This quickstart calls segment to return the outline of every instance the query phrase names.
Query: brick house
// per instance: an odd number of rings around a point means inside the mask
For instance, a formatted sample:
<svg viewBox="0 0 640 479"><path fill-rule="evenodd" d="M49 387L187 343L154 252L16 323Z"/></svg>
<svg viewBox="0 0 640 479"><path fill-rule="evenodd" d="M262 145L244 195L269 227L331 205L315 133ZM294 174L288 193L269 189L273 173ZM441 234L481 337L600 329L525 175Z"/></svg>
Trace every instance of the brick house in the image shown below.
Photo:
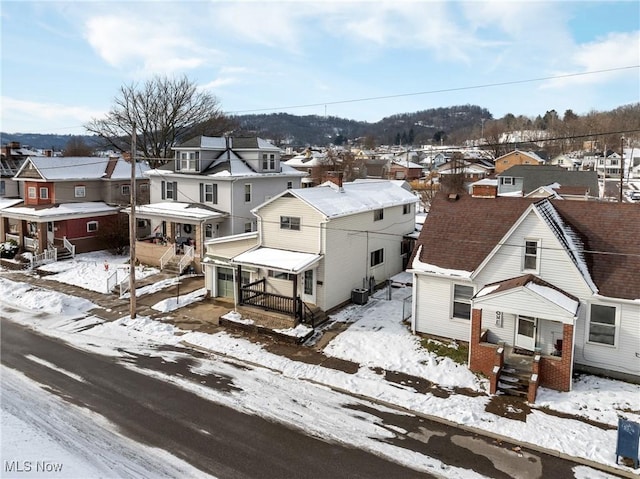
<svg viewBox="0 0 640 479"><path fill-rule="evenodd" d="M495 174L497 175L510 168L517 165L540 165L544 164L544 160L540 156L533 152L527 152L518 150L514 150L495 159L494 163L495 165Z"/></svg>
<svg viewBox="0 0 640 479"><path fill-rule="evenodd" d="M633 204L571 201L514 197L483 198L466 195L451 197L440 195L433 202L410 262L414 288L412 328L416 332L470 343L469 368L490 377L492 393L499 389L509 393L521 392L534 402L537 385L564 391L570 391L573 371L591 372L640 382L640 243L634 240L640 220L640 208Z"/></svg>

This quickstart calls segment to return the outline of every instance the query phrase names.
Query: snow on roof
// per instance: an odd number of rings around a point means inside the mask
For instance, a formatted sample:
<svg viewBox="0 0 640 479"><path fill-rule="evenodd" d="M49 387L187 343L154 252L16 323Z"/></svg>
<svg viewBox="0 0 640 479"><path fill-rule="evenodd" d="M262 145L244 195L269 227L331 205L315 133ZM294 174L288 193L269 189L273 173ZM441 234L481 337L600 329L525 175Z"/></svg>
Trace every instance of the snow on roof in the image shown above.
<svg viewBox="0 0 640 479"><path fill-rule="evenodd" d="M110 178L114 180L125 180L131 178L131 164L126 161L118 161ZM145 173L150 170L150 168L147 163L141 162L137 162L135 170L135 178L141 178L145 177Z"/></svg>
<svg viewBox="0 0 640 479"><path fill-rule="evenodd" d="M298 273L319 261L323 257L321 255L270 248L262 247L257 249L245 252L233 258L231 262L234 264L243 264L294 273Z"/></svg>
<svg viewBox="0 0 640 479"><path fill-rule="evenodd" d="M310 204L326 216L332 218L388 207L414 203L419 200L415 195L396 184L389 181L378 181L374 182L344 182L342 188L332 182L328 182L313 188L291 189L286 192L291 194Z"/></svg>
<svg viewBox="0 0 640 479"><path fill-rule="evenodd" d="M226 216L226 213L221 212L206 208L204 206L191 203L173 202L163 202L145 205L136 206L136 215L143 216L161 216L173 218L177 218L197 220L204 220L213 218ZM125 212L130 212L130 208L125 208Z"/></svg>
<svg viewBox="0 0 640 479"><path fill-rule="evenodd" d="M396 159L392 161L393 164L408 168L421 169L423 168L423 166L414 162L398 159Z"/></svg>
<svg viewBox="0 0 640 479"><path fill-rule="evenodd" d="M63 180L68 179L72 180L81 179L99 179L105 176L106 168L110 158L92 157L56 157L32 156L29 159L45 180ZM29 162L24 162L23 169L24 169Z"/></svg>
<svg viewBox="0 0 640 479"><path fill-rule="evenodd" d="M412 263L411 268L417 272L430 273L446 276L453 276L462 278L466 279L470 279L472 272L461 270L457 270L442 268L438 266L426 263L419 260L422 247L422 245L420 245Z"/></svg>
<svg viewBox="0 0 640 479"><path fill-rule="evenodd" d="M25 206L6 208L3 212L8 215L22 215L40 218L58 216L79 216L96 214L115 213L119 211L120 207L110 206L103 202L82 202L78 203L67 203L45 207L39 206Z"/></svg>
<svg viewBox="0 0 640 479"><path fill-rule="evenodd" d="M484 178L482 179L472 183L471 186L498 186L498 180L494 178Z"/></svg>
<svg viewBox="0 0 640 479"><path fill-rule="evenodd" d="M579 305L579 301L571 298L556 289L547 286L541 285L531 281L527 283L524 287L534 292L553 303L575 315Z"/></svg>
<svg viewBox="0 0 640 479"><path fill-rule="evenodd" d="M18 204L24 201L20 198L0 198L0 210L8 208Z"/></svg>

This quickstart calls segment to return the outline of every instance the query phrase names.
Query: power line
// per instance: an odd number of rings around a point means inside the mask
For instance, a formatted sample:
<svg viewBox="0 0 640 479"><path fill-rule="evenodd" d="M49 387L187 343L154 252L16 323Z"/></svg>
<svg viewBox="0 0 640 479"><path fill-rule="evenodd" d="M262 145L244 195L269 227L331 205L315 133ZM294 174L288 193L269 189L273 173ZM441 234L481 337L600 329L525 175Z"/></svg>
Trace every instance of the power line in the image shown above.
<svg viewBox="0 0 640 479"><path fill-rule="evenodd" d="M561 79L596 74L639 68L640 64L628 66L574 73L528 79L467 86L407 93L381 96L316 103L269 108L232 111L226 113L230 114L239 114L255 112L302 108L351 103L406 97L469 90L511 85Z"/></svg>

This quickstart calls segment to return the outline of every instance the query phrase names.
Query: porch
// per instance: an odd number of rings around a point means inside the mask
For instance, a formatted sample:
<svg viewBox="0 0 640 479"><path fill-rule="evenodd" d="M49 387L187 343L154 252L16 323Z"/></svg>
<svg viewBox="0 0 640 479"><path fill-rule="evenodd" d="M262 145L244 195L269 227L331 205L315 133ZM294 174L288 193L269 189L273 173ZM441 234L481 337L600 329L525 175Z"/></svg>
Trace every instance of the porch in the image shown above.
<svg viewBox="0 0 640 479"><path fill-rule="evenodd" d="M282 323L287 317L289 321L294 327L298 324L305 324L314 328L328 319L328 318L321 309L314 305L305 303L299 296L288 296L275 293L267 292L266 278L262 278L258 280L244 285L239 285L238 303L241 307L245 307L247 311L247 316L256 316L258 310L274 313L269 315L259 314L260 318L263 322L270 323L277 322Z"/></svg>

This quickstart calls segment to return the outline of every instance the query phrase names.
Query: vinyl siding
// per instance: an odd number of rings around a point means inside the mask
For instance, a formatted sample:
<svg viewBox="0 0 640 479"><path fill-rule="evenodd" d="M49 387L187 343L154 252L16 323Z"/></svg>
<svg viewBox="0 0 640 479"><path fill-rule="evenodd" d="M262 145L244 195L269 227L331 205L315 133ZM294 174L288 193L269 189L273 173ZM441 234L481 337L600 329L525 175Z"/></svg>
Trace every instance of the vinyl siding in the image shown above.
<svg viewBox="0 0 640 479"><path fill-rule="evenodd" d="M464 341L469 341L470 335L470 321L452 318L453 283L446 277L438 277L415 274L414 279L415 310L414 314L416 331L428 334ZM461 281L454 284L472 285L467 282Z"/></svg>
<svg viewBox="0 0 640 479"><path fill-rule="evenodd" d="M640 376L640 359L636 356L640 351L638 346L640 342L640 305L626 303L622 304L611 301L594 301L595 304L602 304L619 308L619 317L617 318L615 346L601 345L588 342L589 333L588 331L589 305L585 305L583 317L578 322L575 333L575 363L586 366Z"/></svg>
<svg viewBox="0 0 640 479"><path fill-rule="evenodd" d="M267 247L315 254L322 253L321 234L321 224L324 218L319 212L298 198L285 196L277 199L259 209L260 225L262 241L262 246ZM300 230L280 229L280 216L300 217Z"/></svg>
<svg viewBox="0 0 640 479"><path fill-rule="evenodd" d="M496 344L502 341L506 344L513 344L515 336L515 315L513 314L503 312L502 326L496 324L496 309L485 309L482 310L482 329L488 329L488 342Z"/></svg>
<svg viewBox="0 0 640 479"><path fill-rule="evenodd" d="M540 278L552 284L577 297L590 296L592 293L568 255L548 226L532 211L512 233L474 279L479 288L487 284L519 276L526 273L522 268L523 249L526 239L532 240L540 239L539 257L539 272L535 273Z"/></svg>

